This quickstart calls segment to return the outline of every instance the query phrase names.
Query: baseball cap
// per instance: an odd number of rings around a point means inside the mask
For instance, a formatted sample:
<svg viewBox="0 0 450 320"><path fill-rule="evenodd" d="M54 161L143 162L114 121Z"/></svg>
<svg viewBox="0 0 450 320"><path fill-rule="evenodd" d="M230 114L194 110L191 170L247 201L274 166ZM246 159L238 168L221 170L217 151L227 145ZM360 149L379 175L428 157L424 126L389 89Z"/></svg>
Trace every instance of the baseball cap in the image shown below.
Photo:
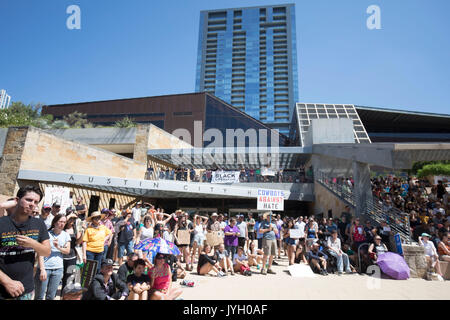
<svg viewBox="0 0 450 320"><path fill-rule="evenodd" d="M74 212L74 210L70 207L69 206L66 210L66 215L67 215Z"/></svg>
<svg viewBox="0 0 450 320"><path fill-rule="evenodd" d="M87 289L82 287L80 283L68 283L64 288L62 292L62 296L69 294L74 294L87 291Z"/></svg>
<svg viewBox="0 0 450 320"><path fill-rule="evenodd" d="M47 204L44 204L43 207L43 209L51 209L51 205Z"/></svg>
<svg viewBox="0 0 450 320"><path fill-rule="evenodd" d="M112 259L103 259L101 265L102 268L106 266L113 266L114 263Z"/></svg>
<svg viewBox="0 0 450 320"><path fill-rule="evenodd" d="M427 233L423 233L422 232L421 237L425 237L432 238L430 237L432 236Z"/></svg>
<svg viewBox="0 0 450 320"><path fill-rule="evenodd" d="M102 214L109 213L107 214L112 213L109 209L105 208L104 207L101 211Z"/></svg>
<svg viewBox="0 0 450 320"><path fill-rule="evenodd" d="M53 206L61 206L61 204L59 200L56 200L53 204Z"/></svg>

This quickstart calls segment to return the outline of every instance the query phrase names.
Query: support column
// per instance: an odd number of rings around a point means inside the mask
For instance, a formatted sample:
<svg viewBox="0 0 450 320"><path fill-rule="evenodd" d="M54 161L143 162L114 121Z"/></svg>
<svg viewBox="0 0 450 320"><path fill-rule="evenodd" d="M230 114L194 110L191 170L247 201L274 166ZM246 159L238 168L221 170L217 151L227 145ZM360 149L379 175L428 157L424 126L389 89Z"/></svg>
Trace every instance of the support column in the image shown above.
<svg viewBox="0 0 450 320"><path fill-rule="evenodd" d="M355 202L355 216L360 217L367 213L367 204L372 198L372 191L370 179L370 168L368 164L355 161L354 160L352 164L353 170L354 188Z"/></svg>

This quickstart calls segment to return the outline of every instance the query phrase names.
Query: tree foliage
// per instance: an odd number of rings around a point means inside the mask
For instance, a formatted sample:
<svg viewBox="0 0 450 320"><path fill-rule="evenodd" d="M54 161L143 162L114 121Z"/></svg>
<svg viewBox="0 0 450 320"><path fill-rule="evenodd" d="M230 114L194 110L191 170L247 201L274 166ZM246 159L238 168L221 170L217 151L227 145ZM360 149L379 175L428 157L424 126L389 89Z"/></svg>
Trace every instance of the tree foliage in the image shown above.
<svg viewBox="0 0 450 320"><path fill-rule="evenodd" d="M122 119L115 122L114 127L123 128L129 128L136 127L137 125L134 121L134 119L130 118L127 116L123 118Z"/></svg>
<svg viewBox="0 0 450 320"><path fill-rule="evenodd" d="M420 178L424 178L430 176L450 176L450 164L440 163L437 163L433 164L428 164L424 166L420 169L418 171L418 177Z"/></svg>
<svg viewBox="0 0 450 320"><path fill-rule="evenodd" d="M52 115L41 115L42 106L41 104L31 105L26 105L21 102L13 102L9 108L0 110L0 127L23 126L32 126L44 129L56 129L79 128L88 128L93 127L93 124L88 122L86 118L86 114L81 113L76 111L63 117L63 120L55 120Z"/></svg>

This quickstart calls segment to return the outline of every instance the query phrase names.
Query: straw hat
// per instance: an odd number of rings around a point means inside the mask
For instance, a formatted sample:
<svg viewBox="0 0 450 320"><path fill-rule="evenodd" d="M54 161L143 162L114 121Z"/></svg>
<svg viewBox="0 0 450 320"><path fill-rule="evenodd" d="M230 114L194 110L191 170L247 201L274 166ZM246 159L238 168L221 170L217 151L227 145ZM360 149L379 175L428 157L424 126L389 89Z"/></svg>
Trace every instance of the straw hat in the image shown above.
<svg viewBox="0 0 450 320"><path fill-rule="evenodd" d="M91 222L93 218L98 217L100 217L102 219L104 218L105 214L101 214L100 212L96 211L92 213L86 220L89 222Z"/></svg>
<svg viewBox="0 0 450 320"><path fill-rule="evenodd" d="M263 214L263 219L264 219L271 214L274 215L272 216L277 216L274 214L272 214L273 213L269 211L264 213Z"/></svg>
<svg viewBox="0 0 450 320"><path fill-rule="evenodd" d="M78 217L76 214L72 213L66 216L67 221L68 220L73 218L77 219Z"/></svg>

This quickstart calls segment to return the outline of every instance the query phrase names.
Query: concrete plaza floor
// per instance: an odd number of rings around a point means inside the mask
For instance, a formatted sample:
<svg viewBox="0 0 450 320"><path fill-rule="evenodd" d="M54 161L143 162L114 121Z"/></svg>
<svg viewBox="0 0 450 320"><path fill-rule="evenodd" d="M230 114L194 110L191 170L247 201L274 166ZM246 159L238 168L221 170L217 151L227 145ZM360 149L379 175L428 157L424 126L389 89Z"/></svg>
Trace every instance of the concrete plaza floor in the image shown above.
<svg viewBox="0 0 450 320"><path fill-rule="evenodd" d="M383 300L388 299L397 300L443 300L450 299L450 281L428 281L421 279L395 280L387 279L380 279L378 283L372 277L357 274L340 276L336 275L320 276L313 278L300 278L292 277L288 271L288 260L283 256L278 266L272 266L277 275L261 275L257 268L252 268L253 274L250 278L240 275L228 276L220 278L213 276L199 276L193 271L189 272L185 279L195 281L195 286L191 288L179 285L180 279L174 286L184 288L181 297L185 300L258 300L262 299L273 300L306 300L310 299L331 300Z"/></svg>

